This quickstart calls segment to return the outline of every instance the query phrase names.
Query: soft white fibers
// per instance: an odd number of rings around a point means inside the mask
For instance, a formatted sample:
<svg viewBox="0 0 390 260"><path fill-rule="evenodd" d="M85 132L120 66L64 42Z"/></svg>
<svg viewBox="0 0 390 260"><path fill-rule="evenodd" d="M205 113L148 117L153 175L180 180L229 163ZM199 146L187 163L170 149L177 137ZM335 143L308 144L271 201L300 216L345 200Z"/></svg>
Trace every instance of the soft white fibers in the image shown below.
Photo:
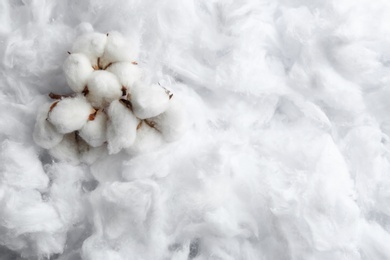
<svg viewBox="0 0 390 260"><path fill-rule="evenodd" d="M136 0L56 1L24 1L2 1L0 5L0 140L1 144L0 205L0 258L17 259L20 254L27 259L47 258L70 259L273 259L366 260L389 259L390 187L390 102L390 40L390 1L348 0L333 1L305 0L188 0L140 1ZM129 155L125 151L102 156L89 166L82 164L71 166L72 162L57 163L47 152L33 143L32 135L39 105L47 103L47 92L70 93L61 67L78 35L86 31L105 34L115 29L127 38L140 38L139 65L151 83L159 82L174 92L170 103L177 98L182 102L187 131L180 139L143 154ZM126 107L114 101L127 120L118 119L115 127L136 136L137 121ZM64 156L69 149L78 148L76 161L90 161L88 146L73 146L70 140L57 151ZM130 41L122 40L118 53L126 58L134 49ZM107 51L105 66L117 59L115 52ZM121 151L122 140L111 148ZM131 132L125 125L132 121Z"/></svg>
<svg viewBox="0 0 390 260"><path fill-rule="evenodd" d="M133 155L142 154L148 152L153 151L164 143L162 136L160 132L154 128L150 126L144 121L143 120L137 131L135 142L128 148L126 150L128 153Z"/></svg>
<svg viewBox="0 0 390 260"><path fill-rule="evenodd" d="M95 147L101 146L107 139L106 140L107 122L107 117L106 113L101 110L98 110L96 114L93 118L92 120L87 121L87 123L80 129L79 133L80 137L84 139L90 146Z"/></svg>
<svg viewBox="0 0 390 260"><path fill-rule="evenodd" d="M108 67L106 70L116 75L118 78L121 85L125 87L126 87L130 92L135 82L138 81L143 78L143 72L139 65L132 64L131 62L116 62Z"/></svg>
<svg viewBox="0 0 390 260"><path fill-rule="evenodd" d="M116 76L110 72L102 70L98 70L93 72L88 80L88 93L86 96L88 100L92 105L93 107L98 108L103 108L107 106L114 100L119 99L122 95L122 87Z"/></svg>
<svg viewBox="0 0 390 260"><path fill-rule="evenodd" d="M134 143L136 136L136 131L139 120L135 116L131 110L123 101L115 100L110 105L107 110L107 114L109 118L107 129L107 134L108 150L110 154L114 154L119 152L122 148L126 148L130 146Z"/></svg>
<svg viewBox="0 0 390 260"><path fill-rule="evenodd" d="M99 33L90 33L83 35L76 39L77 40L73 43L72 52L77 53L82 53L88 57L92 66L97 68L99 64L98 63L98 58L102 56L106 45L107 40L107 36L105 34Z"/></svg>
<svg viewBox="0 0 390 260"><path fill-rule="evenodd" d="M33 136L34 141L40 146L46 149L49 149L58 144L62 140L63 136L63 134L59 133L55 127L47 120L51 104L52 103L48 103L48 104L42 106L38 112L38 113L34 129Z"/></svg>
<svg viewBox="0 0 390 260"><path fill-rule="evenodd" d="M85 54L79 53L71 53L65 61L63 67L66 79L69 86L73 91L80 93L84 90L87 85L87 81L93 70L92 65L88 58Z"/></svg>
<svg viewBox="0 0 390 260"><path fill-rule="evenodd" d="M186 113L185 109L183 105L177 97L173 96L169 101L169 106L166 111L155 117L149 119L157 130L160 131L163 137L166 141L171 142L180 139L187 129L188 127L186 117Z"/></svg>
<svg viewBox="0 0 390 260"><path fill-rule="evenodd" d="M70 98L66 98L59 101L54 102L52 105L51 110L48 111L48 118L49 122L53 124L60 133L69 133L82 128L87 121L89 117L89 115L94 113L94 109L92 107L87 101L84 96L80 95Z"/></svg>
<svg viewBox="0 0 390 260"><path fill-rule="evenodd" d="M113 31L108 33L107 39L107 43L105 48L104 53L101 59L101 64L102 68L105 68L111 64L111 63L124 61L127 62L136 62L138 49L134 42L130 40L125 38L123 35L115 31Z"/></svg>
<svg viewBox="0 0 390 260"><path fill-rule="evenodd" d="M138 118L143 119L150 118L158 115L164 112L168 108L170 99L169 93L165 89L158 85L154 84L150 85L140 82L137 82L133 87L130 93L131 97L130 100L132 103L134 113Z"/></svg>

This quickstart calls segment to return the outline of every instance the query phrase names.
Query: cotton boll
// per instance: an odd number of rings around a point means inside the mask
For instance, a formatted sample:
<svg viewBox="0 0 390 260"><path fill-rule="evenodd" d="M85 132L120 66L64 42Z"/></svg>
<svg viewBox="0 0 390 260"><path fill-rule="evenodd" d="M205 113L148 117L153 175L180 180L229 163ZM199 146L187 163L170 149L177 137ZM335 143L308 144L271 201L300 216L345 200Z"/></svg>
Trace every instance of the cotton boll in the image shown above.
<svg viewBox="0 0 390 260"><path fill-rule="evenodd" d="M174 97L173 96L171 100L170 100L168 109L163 113L156 117L151 118L146 120L149 122L150 126L151 125L159 131L160 131L165 141L170 142L178 140L185 132L187 128L187 125L184 108L181 102Z"/></svg>
<svg viewBox="0 0 390 260"><path fill-rule="evenodd" d="M124 100L114 100L110 105L107 111L107 114L109 118L107 129L107 136L108 148L109 154L114 154L119 152L123 148L127 148L131 146L134 142L136 137L136 131L138 123L138 120L132 112L126 105L128 101Z"/></svg>
<svg viewBox="0 0 390 260"><path fill-rule="evenodd" d="M87 85L88 78L94 70L90 61L88 57L81 53L73 53L68 56L64 63L63 68L65 74L66 80L70 88L74 91L80 93L84 90Z"/></svg>
<svg viewBox="0 0 390 260"><path fill-rule="evenodd" d="M134 113L138 118L143 119L154 117L164 112L168 108L170 99L170 95L165 89L160 86L155 84L151 85L147 85L143 83L139 82L134 85L131 94L131 100L133 108Z"/></svg>
<svg viewBox="0 0 390 260"><path fill-rule="evenodd" d="M117 62L110 65L106 70L111 72L117 76L121 85L125 87L129 90L131 91L132 87L135 82L143 78L143 73L139 66L131 63L129 62Z"/></svg>
<svg viewBox="0 0 390 260"><path fill-rule="evenodd" d="M118 99L122 96L122 87L116 76L110 72L106 71L98 70L100 71L94 71L88 81L88 93L86 96L88 100L92 105L93 107L98 108L102 108L108 106L113 100Z"/></svg>
<svg viewBox="0 0 390 260"><path fill-rule="evenodd" d="M79 95L73 98L67 98L60 101L52 105L51 110L49 113L48 118L49 122L53 124L59 132L64 134L69 133L82 128L87 121L90 115L95 111L92 107L87 101L85 97L81 95Z"/></svg>
<svg viewBox="0 0 390 260"><path fill-rule="evenodd" d="M142 122L138 130L137 131L137 135L134 144L127 148L126 151L127 152L132 155L143 153L151 151L160 146L164 143L164 141L160 132L159 132L154 128L150 126L146 123Z"/></svg>
<svg viewBox="0 0 390 260"><path fill-rule="evenodd" d="M93 32L95 33L90 33L83 35L76 39L72 49L72 52L77 53L82 53L86 55L89 59L93 67L98 68L99 64L98 63L98 58L102 56L104 56L103 55L107 40L107 35L105 34L99 33Z"/></svg>
<svg viewBox="0 0 390 260"><path fill-rule="evenodd" d="M107 38L107 43L102 58L100 59L101 65L104 69L112 63L121 61L132 62L136 60L137 53L136 46L131 42L124 37L118 32L109 32Z"/></svg>
<svg viewBox="0 0 390 260"><path fill-rule="evenodd" d="M72 134L66 134L61 142L57 145L49 150L49 154L60 161L68 162L74 165L76 165L80 163L79 156L79 151L75 133L70 133Z"/></svg>
<svg viewBox="0 0 390 260"><path fill-rule="evenodd" d="M107 124L107 117L106 113L101 110L99 110L95 116L93 120L89 120L81 129L79 132L79 136L91 146L93 147L97 147L103 145L103 143L107 140L106 136Z"/></svg>
<svg viewBox="0 0 390 260"><path fill-rule="evenodd" d="M40 146L46 149L49 149L60 143L63 137L63 134L58 133L56 128L47 120L48 114L51 104L47 104L43 105L38 112L38 113L33 133L33 138L35 142L36 143Z"/></svg>

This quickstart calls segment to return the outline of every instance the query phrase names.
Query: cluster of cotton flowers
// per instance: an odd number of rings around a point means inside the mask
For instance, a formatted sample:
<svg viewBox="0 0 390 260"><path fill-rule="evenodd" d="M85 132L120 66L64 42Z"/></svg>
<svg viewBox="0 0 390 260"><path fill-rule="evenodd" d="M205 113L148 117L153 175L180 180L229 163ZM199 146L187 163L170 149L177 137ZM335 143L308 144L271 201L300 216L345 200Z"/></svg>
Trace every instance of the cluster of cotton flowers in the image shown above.
<svg viewBox="0 0 390 260"><path fill-rule="evenodd" d="M35 142L42 147L49 150L50 155L60 160L76 163L92 163L104 154L116 154L123 149L130 154L136 154L154 149L164 143L177 140L185 132L184 114L181 103L171 92L158 84L146 84L144 73L135 60L137 54L132 48L131 43L118 32L111 32L107 34L91 33L82 36L77 39L63 67L68 85L75 93L68 96L52 94L48 95L57 101L43 105L38 114L33 135Z"/></svg>

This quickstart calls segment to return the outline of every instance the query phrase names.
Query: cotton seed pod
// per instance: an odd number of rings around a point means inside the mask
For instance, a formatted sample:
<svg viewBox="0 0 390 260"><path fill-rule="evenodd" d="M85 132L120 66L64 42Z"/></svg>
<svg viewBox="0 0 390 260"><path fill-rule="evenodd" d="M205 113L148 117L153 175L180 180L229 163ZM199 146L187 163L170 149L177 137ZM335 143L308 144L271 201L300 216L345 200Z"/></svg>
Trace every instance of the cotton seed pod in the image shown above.
<svg viewBox="0 0 390 260"><path fill-rule="evenodd" d="M62 161L70 163L74 165L80 164L78 148L78 144L76 140L75 133L69 133L71 134L66 134L61 142L49 150L49 154L60 161Z"/></svg>
<svg viewBox="0 0 390 260"><path fill-rule="evenodd" d="M103 145L103 143L107 141L106 135L107 127L107 115L102 110L98 110L96 114L97 115L91 115L89 119L84 126L80 129L79 134L80 137L87 143L91 146L93 147L97 147Z"/></svg>
<svg viewBox="0 0 390 260"><path fill-rule="evenodd" d="M177 140L184 135L187 128L186 115L182 103L173 96L170 102L168 109L163 113L156 117L151 118L146 120L147 122L161 133L165 141L172 142Z"/></svg>
<svg viewBox="0 0 390 260"><path fill-rule="evenodd" d="M171 96L165 89L160 86L155 84L151 85L148 85L144 83L138 82L132 88L130 100L132 104L134 113L138 118L143 119L154 117L164 112L168 108L170 101Z"/></svg>
<svg viewBox="0 0 390 260"><path fill-rule="evenodd" d="M88 81L88 91L86 96L88 100L92 105L93 107L98 108L102 108L106 107L114 100L119 99L122 95L122 87L117 78L113 73L107 71L99 70L93 72L90 77Z"/></svg>
<svg viewBox="0 0 390 260"><path fill-rule="evenodd" d="M71 53L67 58L64 63L63 68L65 74L66 80L70 88L75 92L80 93L83 91L87 84L88 79L93 71L92 65L90 61L87 56L81 53Z"/></svg>
<svg viewBox="0 0 390 260"><path fill-rule="evenodd" d="M90 61L92 66L96 69L98 69L98 58L102 57L103 55L107 40L107 35L105 34L93 32L94 33L89 33L81 36L77 38L73 45L72 50L73 53L82 53L86 55Z"/></svg>
<svg viewBox="0 0 390 260"><path fill-rule="evenodd" d="M100 63L103 69L105 69L111 64L115 62L122 62L120 61L132 62L136 60L137 53L134 44L124 37L118 32L114 31L107 34L107 43L105 48L104 53L100 60Z"/></svg>
<svg viewBox="0 0 390 260"><path fill-rule="evenodd" d="M160 132L158 131L154 128L150 126L145 122L143 121L142 120L138 127L135 142L130 147L126 149L126 152L130 154L131 155L135 155L152 151L157 148L161 146L164 142L163 138Z"/></svg>
<svg viewBox="0 0 390 260"><path fill-rule="evenodd" d="M125 100L114 100L108 108L107 113L109 119L107 127L107 136L108 148L109 154L115 154L122 150L121 149L130 147L134 143L136 136L137 126L139 121L136 117L132 112L130 108L129 101Z"/></svg>
<svg viewBox="0 0 390 260"><path fill-rule="evenodd" d="M143 78L143 73L139 66L131 63L129 62L117 62L110 65L107 69L107 71L111 72L117 76L121 85L125 87L131 92L132 88L133 84Z"/></svg>
<svg viewBox="0 0 390 260"><path fill-rule="evenodd" d="M88 120L89 116L95 112L93 108L88 102L84 96L80 95L72 98L66 98L62 100L54 102L51 107L48 117L49 122L53 124L56 128L58 132L64 134L72 132L81 129Z"/></svg>
<svg viewBox="0 0 390 260"><path fill-rule="evenodd" d="M63 138L63 134L58 133L57 129L47 120L46 121L51 104L49 103L44 105L39 109L34 129L33 134L33 138L35 142L36 143L40 146L46 149L49 149L60 143Z"/></svg>

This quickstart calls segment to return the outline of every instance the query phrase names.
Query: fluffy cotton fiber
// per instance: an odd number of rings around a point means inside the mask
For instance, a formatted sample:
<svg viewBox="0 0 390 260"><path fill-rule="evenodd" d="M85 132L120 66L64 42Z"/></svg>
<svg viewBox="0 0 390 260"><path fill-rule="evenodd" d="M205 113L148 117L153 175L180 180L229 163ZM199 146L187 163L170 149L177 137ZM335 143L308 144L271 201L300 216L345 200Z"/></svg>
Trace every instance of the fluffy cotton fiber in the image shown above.
<svg viewBox="0 0 390 260"><path fill-rule="evenodd" d="M89 59L93 67L98 68L98 58L102 56L106 45L107 39L107 35L105 34L93 32L94 33L89 33L81 36L77 38L73 45L72 50L72 52L77 53L82 53L86 55Z"/></svg>
<svg viewBox="0 0 390 260"><path fill-rule="evenodd" d="M93 70L94 70L90 61L87 56L81 53L71 53L67 58L64 63L63 68L65 74L66 80L70 88L74 91L80 93L84 90L87 85L87 81Z"/></svg>
<svg viewBox="0 0 390 260"><path fill-rule="evenodd" d="M152 151L156 148L160 146L164 143L161 133L154 128L150 126L145 122L141 121L142 122L137 131L135 142L128 148L126 150L129 154L134 155L141 154Z"/></svg>
<svg viewBox="0 0 390 260"><path fill-rule="evenodd" d="M133 43L124 37L119 32L113 31L108 33L107 39L107 43L105 48L103 56L101 59L101 65L104 70L111 63L123 61L130 62L136 61L137 51Z"/></svg>
<svg viewBox="0 0 390 260"><path fill-rule="evenodd" d="M122 0L100 1L0 1L1 38L0 93L0 139L22 143L21 149L6 149L0 155L0 167L7 165L0 179L0 259L19 259L21 254L27 259L153 259L157 260L172 259L312 260L367 260L390 259L390 206L389 202L390 180L390 102L390 51L389 47L390 23L390 2L361 0L320 1L304 0L186 1L178 0L156 1ZM89 167L82 165L71 167L65 162L60 164L32 142L32 134L38 105L49 91L65 93L69 91L60 68L78 30L80 21L93 24L95 31L104 32L114 27L126 35L133 34L141 38L142 48L140 63L154 82L161 79L174 90L174 98L182 100L193 123L179 141L139 156L122 153L105 156ZM13 180L18 188L7 184L13 172L22 173L32 165L32 160L38 160L50 180L32 185L43 187L43 192L28 188L26 182ZM159 192L153 192L138 186L137 180L153 181ZM47 171L63 164L63 171ZM32 178L40 179L33 171L28 172ZM153 228L155 222L161 222L161 228ZM34 149L19 156L21 150ZM116 184L126 183L126 190ZM296 103L297 98L308 105Z"/></svg>
<svg viewBox="0 0 390 260"><path fill-rule="evenodd" d="M170 97L166 90L160 86L156 84L149 85L141 82L137 82L132 89L131 94L131 100L133 107L134 113L138 118L143 119L154 117L162 113L167 109L169 105Z"/></svg>
<svg viewBox="0 0 390 260"><path fill-rule="evenodd" d="M135 82L141 80L143 77L143 73L139 66L131 63L129 62L117 62L110 65L107 69L107 71L111 72L117 76L121 85L125 87L130 91L132 90L132 87Z"/></svg>
<svg viewBox="0 0 390 260"><path fill-rule="evenodd" d="M113 100L118 99L122 96L122 87L116 76L110 72L101 70L97 70L99 71L94 71L88 81L88 93L86 96L88 100L92 105L93 107L98 108L103 108L109 105Z"/></svg>
<svg viewBox="0 0 390 260"><path fill-rule="evenodd" d="M84 96L80 95L72 98L66 98L62 100L57 102L51 110L48 115L48 120L55 126L59 133L66 134L82 128L87 121L89 117L89 115L95 112L91 105L87 101Z"/></svg>
<svg viewBox="0 0 390 260"><path fill-rule="evenodd" d="M185 110L181 102L174 96L170 100L168 109L163 113L156 117L148 119L158 131L160 131L165 141L170 142L177 140L182 137L185 132L187 128L186 119L186 115Z"/></svg>
<svg viewBox="0 0 390 260"><path fill-rule="evenodd" d="M76 140L76 134L74 133L69 133L71 134L66 134L63 139L60 143L49 150L49 154L60 161L71 163L71 164L76 165L80 163L79 152L78 144Z"/></svg>
<svg viewBox="0 0 390 260"><path fill-rule="evenodd" d="M51 104L49 103L44 105L39 109L34 129L33 136L34 141L40 146L46 149L49 149L60 143L63 137L63 134L60 134L54 126L47 120Z"/></svg>
<svg viewBox="0 0 390 260"><path fill-rule="evenodd" d="M107 124L107 117L106 113L101 110L98 110L96 114L92 120L87 121L87 123L80 129L79 133L80 137L84 139L90 146L95 147L101 146L107 140L106 136Z"/></svg>
<svg viewBox="0 0 390 260"><path fill-rule="evenodd" d="M119 152L123 148L127 148L131 146L134 142L136 137L136 131L139 121L129 108L124 101L114 100L110 105L107 110L107 114L109 118L107 130L107 134L108 150L110 154L114 154Z"/></svg>

